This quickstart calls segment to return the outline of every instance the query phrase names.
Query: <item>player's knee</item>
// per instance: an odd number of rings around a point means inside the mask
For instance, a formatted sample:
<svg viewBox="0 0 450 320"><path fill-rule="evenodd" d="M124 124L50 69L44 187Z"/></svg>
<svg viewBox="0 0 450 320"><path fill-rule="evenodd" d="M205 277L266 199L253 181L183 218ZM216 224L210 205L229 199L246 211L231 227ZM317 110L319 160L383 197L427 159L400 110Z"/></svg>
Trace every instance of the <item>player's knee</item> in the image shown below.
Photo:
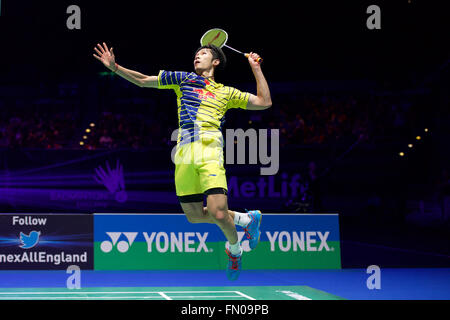
<svg viewBox="0 0 450 320"><path fill-rule="evenodd" d="M220 223L220 222L225 221L228 217L228 211L226 207L216 207L210 211L211 215L216 221Z"/></svg>

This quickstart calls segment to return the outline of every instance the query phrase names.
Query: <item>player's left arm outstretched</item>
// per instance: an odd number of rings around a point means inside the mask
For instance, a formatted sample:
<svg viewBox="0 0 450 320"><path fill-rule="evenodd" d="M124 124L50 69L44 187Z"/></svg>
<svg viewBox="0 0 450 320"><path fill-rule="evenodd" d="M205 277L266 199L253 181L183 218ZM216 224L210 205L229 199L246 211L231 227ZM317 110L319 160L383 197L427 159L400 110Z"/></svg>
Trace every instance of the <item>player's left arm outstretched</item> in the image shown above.
<svg viewBox="0 0 450 320"><path fill-rule="evenodd" d="M127 80L133 83L138 86L145 87L158 88L158 77L145 75L139 72L125 68L117 64L115 60L115 56L113 52L113 48L109 49L105 42L103 42L103 45L97 44L97 47L94 47L95 53L93 55L96 59L103 63L105 67Z"/></svg>
<svg viewBox="0 0 450 320"><path fill-rule="evenodd" d="M267 109L271 107L272 103L269 87L261 69L261 65L257 60L259 57L259 55L255 53L249 53L248 59L250 66L255 77L257 85L257 95L250 94L247 106L247 110L262 110Z"/></svg>

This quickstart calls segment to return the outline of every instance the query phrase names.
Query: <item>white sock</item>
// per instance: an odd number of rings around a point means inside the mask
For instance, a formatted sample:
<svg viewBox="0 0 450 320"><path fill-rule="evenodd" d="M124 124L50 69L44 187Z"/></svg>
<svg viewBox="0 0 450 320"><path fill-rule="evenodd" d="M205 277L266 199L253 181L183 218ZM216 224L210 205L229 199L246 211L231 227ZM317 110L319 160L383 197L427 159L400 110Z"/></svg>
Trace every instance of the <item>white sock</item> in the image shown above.
<svg viewBox="0 0 450 320"><path fill-rule="evenodd" d="M234 244L230 244L229 246L231 254L235 256L241 254L241 247L239 241L238 241Z"/></svg>
<svg viewBox="0 0 450 320"><path fill-rule="evenodd" d="M242 213L235 211L234 222L235 224L241 226L241 227L245 227L250 223L251 219L247 213Z"/></svg>

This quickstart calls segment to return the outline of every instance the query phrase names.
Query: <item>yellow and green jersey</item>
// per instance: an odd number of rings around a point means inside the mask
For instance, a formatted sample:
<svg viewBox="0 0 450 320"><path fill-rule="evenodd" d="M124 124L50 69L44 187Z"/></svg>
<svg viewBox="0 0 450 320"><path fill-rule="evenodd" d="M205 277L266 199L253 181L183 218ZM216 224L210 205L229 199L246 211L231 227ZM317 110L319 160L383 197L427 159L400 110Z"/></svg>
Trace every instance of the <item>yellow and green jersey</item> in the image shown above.
<svg viewBox="0 0 450 320"><path fill-rule="evenodd" d="M237 89L217 83L210 79L200 76L195 73L181 72L176 72L161 70L158 76L158 88L163 89L173 89L177 96L179 127L177 143L182 144L189 143L200 139L200 137L222 139L221 129L226 111L231 108L239 108L246 109L250 93L242 92Z"/></svg>

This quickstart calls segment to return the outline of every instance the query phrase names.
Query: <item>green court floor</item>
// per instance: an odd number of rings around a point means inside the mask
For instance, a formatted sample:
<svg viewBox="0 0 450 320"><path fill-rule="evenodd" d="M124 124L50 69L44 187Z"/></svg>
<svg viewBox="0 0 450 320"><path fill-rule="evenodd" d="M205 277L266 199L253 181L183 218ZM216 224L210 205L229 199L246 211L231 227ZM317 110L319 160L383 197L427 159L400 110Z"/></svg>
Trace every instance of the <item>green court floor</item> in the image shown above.
<svg viewBox="0 0 450 320"><path fill-rule="evenodd" d="M344 300L343 298L306 286L237 286L235 287L131 287L127 288L119 287L84 288L80 289L50 288L0 288L0 300L113 300L180 300Z"/></svg>

